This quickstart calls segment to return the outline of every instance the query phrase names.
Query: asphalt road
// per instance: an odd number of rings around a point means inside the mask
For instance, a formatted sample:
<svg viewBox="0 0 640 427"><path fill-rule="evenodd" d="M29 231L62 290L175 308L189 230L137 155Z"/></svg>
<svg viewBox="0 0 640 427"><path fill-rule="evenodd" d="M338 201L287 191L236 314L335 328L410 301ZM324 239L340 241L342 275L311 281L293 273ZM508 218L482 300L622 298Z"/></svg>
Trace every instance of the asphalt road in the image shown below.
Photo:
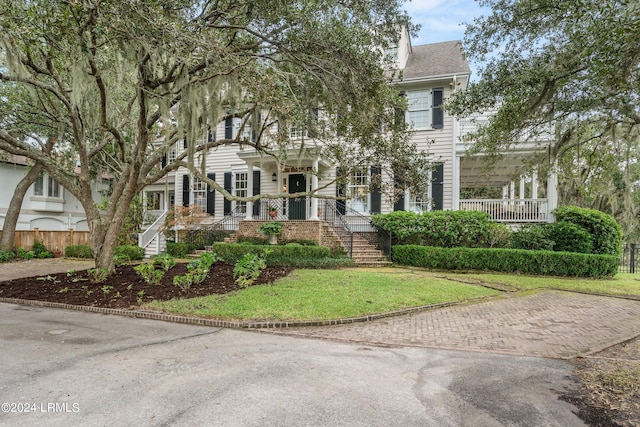
<svg viewBox="0 0 640 427"><path fill-rule="evenodd" d="M211 328L96 314L2 303L0 307L0 367L3 371L0 386L0 425L14 426L55 425L63 426L182 425L259 426L343 425L418 426L576 426L584 424L574 415L576 408L558 398L559 394L575 387L569 362L551 359L405 347L380 347L238 330Z"/></svg>

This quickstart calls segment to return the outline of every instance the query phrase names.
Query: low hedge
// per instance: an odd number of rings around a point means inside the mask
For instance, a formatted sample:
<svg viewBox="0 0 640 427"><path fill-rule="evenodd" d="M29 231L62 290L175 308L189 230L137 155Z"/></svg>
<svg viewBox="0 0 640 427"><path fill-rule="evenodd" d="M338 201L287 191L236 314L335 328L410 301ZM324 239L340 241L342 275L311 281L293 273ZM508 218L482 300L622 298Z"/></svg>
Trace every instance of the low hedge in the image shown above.
<svg viewBox="0 0 640 427"><path fill-rule="evenodd" d="M176 258L184 258L191 252L189 243L183 243L167 242L167 253Z"/></svg>
<svg viewBox="0 0 640 427"><path fill-rule="evenodd" d="M117 246L114 250L114 257L122 257L126 258L130 260L140 260L144 258L145 254L145 249L136 245L123 245Z"/></svg>
<svg viewBox="0 0 640 427"><path fill-rule="evenodd" d="M322 246L304 246L296 244L280 246L281 245L263 245L214 243L213 248L213 252L221 259L227 262L235 262L242 258L247 253L257 254L262 256L267 250L266 261L268 266L282 266L306 268L327 268L341 266L352 265L353 261L349 258L332 256L328 247Z"/></svg>
<svg viewBox="0 0 640 427"><path fill-rule="evenodd" d="M80 258L93 259L92 248L88 245L79 244L77 245L71 245L66 247L64 253L64 257L76 258Z"/></svg>
<svg viewBox="0 0 640 427"><path fill-rule="evenodd" d="M412 245L399 245L392 247L393 261L398 264L435 269L458 270L487 270L491 271L543 275L601 278L613 276L618 271L620 259L615 256L562 252L493 248L447 248Z"/></svg>

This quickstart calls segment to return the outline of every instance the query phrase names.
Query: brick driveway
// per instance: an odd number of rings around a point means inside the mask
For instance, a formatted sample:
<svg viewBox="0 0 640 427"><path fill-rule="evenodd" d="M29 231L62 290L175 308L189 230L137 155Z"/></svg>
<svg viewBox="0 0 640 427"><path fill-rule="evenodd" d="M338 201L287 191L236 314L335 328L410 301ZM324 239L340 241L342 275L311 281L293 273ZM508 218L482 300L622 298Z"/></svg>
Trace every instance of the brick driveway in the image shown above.
<svg viewBox="0 0 640 427"><path fill-rule="evenodd" d="M322 327L307 327L273 331L277 333L380 345L425 347L557 358L568 358L593 353L615 344L640 335L640 301L556 291L541 291L533 294L512 294L506 297L473 304L455 306L425 311L410 315L388 318L365 323Z"/></svg>

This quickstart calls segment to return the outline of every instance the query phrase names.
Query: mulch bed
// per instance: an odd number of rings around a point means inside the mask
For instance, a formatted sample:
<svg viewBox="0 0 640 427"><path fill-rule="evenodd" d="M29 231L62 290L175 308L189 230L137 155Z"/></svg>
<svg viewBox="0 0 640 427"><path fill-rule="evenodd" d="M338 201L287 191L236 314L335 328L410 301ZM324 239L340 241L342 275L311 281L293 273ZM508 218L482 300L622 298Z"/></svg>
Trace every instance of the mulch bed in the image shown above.
<svg viewBox="0 0 640 427"><path fill-rule="evenodd" d="M185 274L187 264L179 263L166 272L159 286L146 283L134 270L132 266L123 266L116 269L116 273L100 283L91 283L88 270L53 274L45 276L16 279L10 281L0 282L0 297L63 303L73 305L128 309L137 307L142 303L154 300L166 301L175 298L189 298L214 294L225 294L239 289L233 278L233 265L218 261L211 268L208 276L203 283L191 286L189 290L183 291L173 283L173 276ZM288 275L293 269L280 267L266 267L253 285L266 284Z"/></svg>

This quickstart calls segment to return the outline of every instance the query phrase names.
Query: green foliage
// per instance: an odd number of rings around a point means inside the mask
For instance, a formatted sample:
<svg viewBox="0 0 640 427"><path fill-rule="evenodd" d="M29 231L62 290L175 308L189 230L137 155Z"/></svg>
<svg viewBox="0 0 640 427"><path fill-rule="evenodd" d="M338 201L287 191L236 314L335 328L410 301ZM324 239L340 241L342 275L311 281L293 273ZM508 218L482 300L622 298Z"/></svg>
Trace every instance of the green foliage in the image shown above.
<svg viewBox="0 0 640 427"><path fill-rule="evenodd" d="M174 285L178 286L184 292L188 291L193 284L200 284L205 280L211 267L218 259L217 255L210 253L202 253L199 258L192 261L187 265L187 273L183 275L174 276Z"/></svg>
<svg viewBox="0 0 640 427"><path fill-rule="evenodd" d="M288 245L282 246L278 245L270 246L270 251L264 256L268 266L280 266L314 268L331 267L337 265L351 265L352 261L341 254L331 255L329 248L322 246L308 246L296 245L292 246ZM242 258L245 254L255 254L260 256L264 254L265 246L261 245L237 244L215 244L214 249L217 255L223 260L227 262L235 262Z"/></svg>
<svg viewBox="0 0 640 427"><path fill-rule="evenodd" d="M596 254L606 254L619 256L621 252L622 238L622 230L620 226L612 216L596 210L576 207L577 206L564 206L558 208L553 212L557 220L569 222L581 227L592 235L592 252Z"/></svg>
<svg viewBox="0 0 640 427"><path fill-rule="evenodd" d="M153 266L159 266L166 272L171 268L176 265L176 261L174 257L167 253L157 255L153 257Z"/></svg>
<svg viewBox="0 0 640 427"><path fill-rule="evenodd" d="M546 233L549 239L554 242L553 249L555 251L561 251L583 253L592 253L592 237L589 232L577 225L566 221L560 221L546 226Z"/></svg>
<svg viewBox="0 0 640 427"><path fill-rule="evenodd" d="M266 238L252 237L244 236L242 237L238 237L237 239L237 243L239 244L260 245L267 245L268 243L268 239Z"/></svg>
<svg viewBox="0 0 640 427"><path fill-rule="evenodd" d="M71 245L66 247L64 252L65 257L74 258L84 258L89 259L93 258L91 247L87 245L83 245Z"/></svg>
<svg viewBox="0 0 640 427"><path fill-rule="evenodd" d="M486 247L496 243L496 230L489 219L489 215L483 212L469 211L435 211L425 212L421 214L412 212L397 211L392 213L372 215L372 223L378 227L393 234L393 244L414 244L447 247Z"/></svg>
<svg viewBox="0 0 640 427"><path fill-rule="evenodd" d="M107 276L107 270L104 268L93 268L87 270L87 273L90 278L92 282L101 282L105 280Z"/></svg>
<svg viewBox="0 0 640 427"><path fill-rule="evenodd" d="M0 250L0 262L5 262L10 261L14 259L16 255L14 252L10 251L8 251Z"/></svg>
<svg viewBox="0 0 640 427"><path fill-rule="evenodd" d="M511 235L511 248L515 249L534 250L545 250L549 251L553 249L554 242L550 240L544 224L525 224Z"/></svg>
<svg viewBox="0 0 640 427"><path fill-rule="evenodd" d="M268 235L278 235L282 233L282 228L283 226L281 222L277 221L271 221L260 225L259 230L262 233Z"/></svg>
<svg viewBox="0 0 640 427"><path fill-rule="evenodd" d="M491 248L506 248L510 246L510 241L512 233L511 229L506 225L502 223L495 222L491 222L489 228L487 246Z"/></svg>
<svg viewBox="0 0 640 427"><path fill-rule="evenodd" d="M516 272L525 274L559 276L591 277L595 278L612 276L617 272L620 260L617 256L534 250L491 248L445 248L408 245L392 247L394 263L426 268L452 270L485 270L501 272Z"/></svg>
<svg viewBox="0 0 640 427"><path fill-rule="evenodd" d="M36 254L32 251L28 251L23 248L18 248L16 253L16 257L19 259L24 260L29 260L34 258Z"/></svg>
<svg viewBox="0 0 640 427"><path fill-rule="evenodd" d="M236 283L241 287L246 287L251 285L257 279L264 268L266 268L266 262L264 258L252 253L249 253L244 255L241 259L236 262L233 272L233 276Z"/></svg>
<svg viewBox="0 0 640 427"><path fill-rule="evenodd" d="M190 252L190 248L187 243L183 243L167 242L167 253L172 256L176 258L185 258Z"/></svg>
<svg viewBox="0 0 640 427"><path fill-rule="evenodd" d="M130 260L140 260L144 258L145 253L144 249L136 245L124 245L120 246L117 246L114 251L114 256L121 256L126 257Z"/></svg>
<svg viewBox="0 0 640 427"><path fill-rule="evenodd" d="M134 269L139 276L147 283L151 285L157 285L161 282L166 270L160 269L156 269L154 263L143 263L134 267Z"/></svg>
<svg viewBox="0 0 640 427"><path fill-rule="evenodd" d="M53 257L53 255L49 252L41 241L35 241L33 246L31 250L34 253L34 257L40 259Z"/></svg>

